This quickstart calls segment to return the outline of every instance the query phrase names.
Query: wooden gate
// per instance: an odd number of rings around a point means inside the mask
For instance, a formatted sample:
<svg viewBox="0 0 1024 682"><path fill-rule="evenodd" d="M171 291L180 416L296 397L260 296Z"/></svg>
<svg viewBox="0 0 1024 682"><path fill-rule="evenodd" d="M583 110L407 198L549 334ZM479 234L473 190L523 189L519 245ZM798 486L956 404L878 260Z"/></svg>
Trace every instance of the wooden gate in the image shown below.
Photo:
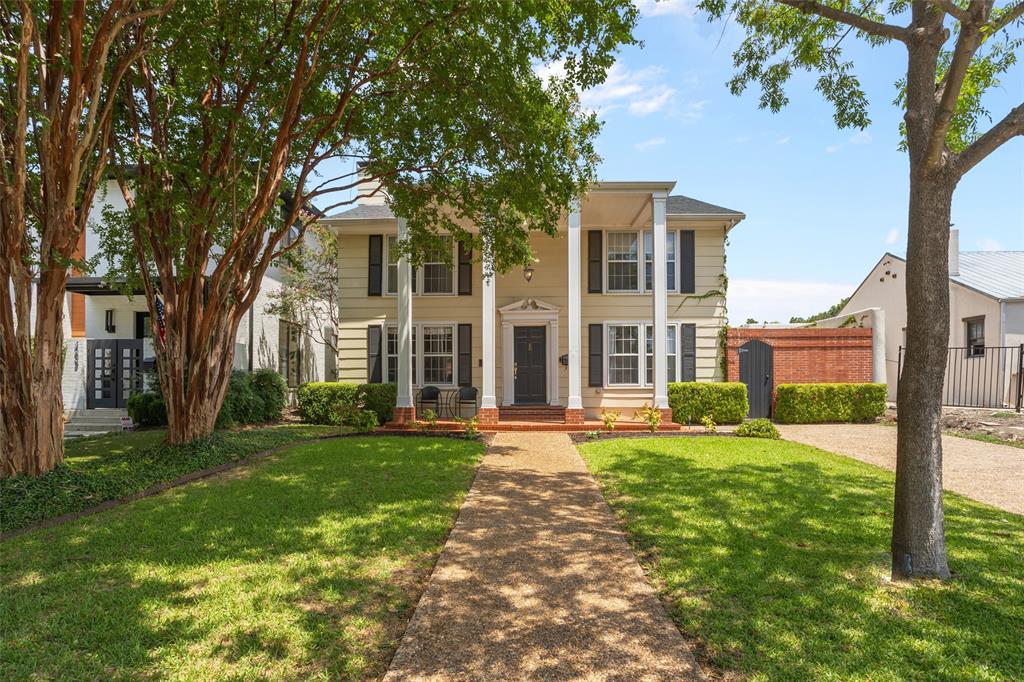
<svg viewBox="0 0 1024 682"><path fill-rule="evenodd" d="M759 340L750 340L738 349L740 381L746 385L749 405L748 418L771 417L773 377L773 350L772 346Z"/></svg>

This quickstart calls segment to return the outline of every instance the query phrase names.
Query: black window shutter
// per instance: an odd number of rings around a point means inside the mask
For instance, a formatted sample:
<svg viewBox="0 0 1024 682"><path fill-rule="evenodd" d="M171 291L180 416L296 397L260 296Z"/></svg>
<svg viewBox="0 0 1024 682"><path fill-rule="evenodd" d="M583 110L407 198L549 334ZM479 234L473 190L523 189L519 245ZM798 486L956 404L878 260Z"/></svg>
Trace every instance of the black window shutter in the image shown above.
<svg viewBox="0 0 1024 682"><path fill-rule="evenodd" d="M602 293L603 289L602 264L603 255L602 240L602 232L599 230L589 230L587 234L588 236L588 293Z"/></svg>
<svg viewBox="0 0 1024 682"><path fill-rule="evenodd" d="M588 380L588 385L594 387L601 387L603 384L603 341L604 335L603 324L589 324Z"/></svg>
<svg viewBox="0 0 1024 682"><path fill-rule="evenodd" d="M368 283L368 296L382 296L383 257L383 235L369 235Z"/></svg>
<svg viewBox="0 0 1024 682"><path fill-rule="evenodd" d="M472 324L458 324L458 386L472 386Z"/></svg>
<svg viewBox="0 0 1024 682"><path fill-rule="evenodd" d="M381 354L382 332L382 327L378 325L372 325L367 328L367 379L368 383L382 383L382 362Z"/></svg>
<svg viewBox="0 0 1024 682"><path fill-rule="evenodd" d="M682 338L682 364L681 381L696 381L695 363L696 349L696 324L681 324Z"/></svg>
<svg viewBox="0 0 1024 682"><path fill-rule="evenodd" d="M458 248L458 295L472 295L472 250L468 248L465 244L459 241Z"/></svg>
<svg viewBox="0 0 1024 682"><path fill-rule="evenodd" d="M680 230L679 235L680 247L678 256L680 260L680 269L681 273L679 287L680 293L695 293L695 230Z"/></svg>

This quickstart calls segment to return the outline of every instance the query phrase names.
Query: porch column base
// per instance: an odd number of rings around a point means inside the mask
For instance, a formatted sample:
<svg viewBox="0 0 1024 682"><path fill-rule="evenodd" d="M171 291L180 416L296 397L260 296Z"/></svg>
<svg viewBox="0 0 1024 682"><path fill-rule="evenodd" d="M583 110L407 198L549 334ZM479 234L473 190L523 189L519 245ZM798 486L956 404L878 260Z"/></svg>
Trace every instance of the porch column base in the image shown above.
<svg viewBox="0 0 1024 682"><path fill-rule="evenodd" d="M662 424L673 423L673 410L670 408L659 408L661 415Z"/></svg>
<svg viewBox="0 0 1024 682"><path fill-rule="evenodd" d="M390 423L392 425L400 425L402 426L414 423L416 420L415 407L396 407L394 410L393 417Z"/></svg>
<svg viewBox="0 0 1024 682"><path fill-rule="evenodd" d="M497 407L482 407L477 410L477 415L480 425L493 425L499 423L499 411Z"/></svg>
<svg viewBox="0 0 1024 682"><path fill-rule="evenodd" d="M584 410L581 408L566 408L564 414L564 424L584 424Z"/></svg>

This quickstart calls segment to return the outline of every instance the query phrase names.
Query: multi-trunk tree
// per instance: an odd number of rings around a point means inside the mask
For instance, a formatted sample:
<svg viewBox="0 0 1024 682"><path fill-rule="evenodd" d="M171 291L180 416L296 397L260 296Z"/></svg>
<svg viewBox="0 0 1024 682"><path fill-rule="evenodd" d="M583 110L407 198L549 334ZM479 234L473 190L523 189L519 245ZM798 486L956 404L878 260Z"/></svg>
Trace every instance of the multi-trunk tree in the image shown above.
<svg viewBox="0 0 1024 682"><path fill-rule="evenodd" d="M0 4L0 160L2 164L2 190L0 194L0 476L45 473L63 459L63 406L61 388L63 357L63 314L66 282L94 195L104 180L115 92L127 68L145 49L147 23L168 8L151 3L117 0L107 2L11 1Z"/></svg>
<svg viewBox="0 0 1024 682"><path fill-rule="evenodd" d="M227 387L238 324L254 302L267 268L301 244L311 205L330 213L349 201L357 179L352 160L367 160L366 174L386 186L394 211L408 218L411 238L402 246L415 261L443 230L476 247L481 235L465 231L465 224L483 225L495 244L499 270L528 260L528 231L553 232L563 208L584 192L595 171L597 120L580 109L576 91L601 82L619 44L631 42L636 10L628 0L488 2L479 0L397 3L388 1L297 0L256 3L189 2L162 23L153 47L126 76L112 147L129 209L120 217L108 216L105 240L114 275L144 289L156 325L156 296L162 296L165 330L153 338L167 410L170 442L189 441L210 434ZM534 71L538 63L564 58L566 78L543 83Z"/></svg>
<svg viewBox="0 0 1024 682"><path fill-rule="evenodd" d="M981 100L1014 63L1021 40L1010 32L1024 13L1024 2L1012 2L1000 7L989 1L937 0L909 2L778 0L705 0L699 5L714 18L730 17L748 32L734 56L737 73L729 85L736 94L753 82L761 85L761 106L777 111L788 102L783 87L794 71L818 73L817 90L835 106L836 124L864 128L868 123L866 96L855 74L853 63L844 58L843 41L850 35L872 44L901 43L907 54L906 70L897 87L897 100L905 109L902 126L909 163L909 196L906 288L907 312L907 347L897 399L899 410L895 504L891 547L893 578L948 577L942 496L941 395L949 333L948 247L952 196L961 177L1011 138L1024 134L1024 103L1013 107L985 131L988 114Z"/></svg>

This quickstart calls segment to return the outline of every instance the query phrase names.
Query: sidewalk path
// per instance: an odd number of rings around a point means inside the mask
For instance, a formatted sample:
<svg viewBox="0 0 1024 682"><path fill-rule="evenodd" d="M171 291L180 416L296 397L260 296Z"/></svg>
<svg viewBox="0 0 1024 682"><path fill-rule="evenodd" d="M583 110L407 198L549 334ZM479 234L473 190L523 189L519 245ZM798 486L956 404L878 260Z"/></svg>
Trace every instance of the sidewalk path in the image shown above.
<svg viewBox="0 0 1024 682"><path fill-rule="evenodd" d="M1013 513L1024 514L1024 449L945 435L942 438L944 488ZM837 453L895 471L897 428L885 425L827 424L823 425L779 425L779 430L783 438Z"/></svg>
<svg viewBox="0 0 1024 682"><path fill-rule="evenodd" d="M651 588L591 475L565 433L497 433L384 680L703 680L688 647Z"/></svg>

